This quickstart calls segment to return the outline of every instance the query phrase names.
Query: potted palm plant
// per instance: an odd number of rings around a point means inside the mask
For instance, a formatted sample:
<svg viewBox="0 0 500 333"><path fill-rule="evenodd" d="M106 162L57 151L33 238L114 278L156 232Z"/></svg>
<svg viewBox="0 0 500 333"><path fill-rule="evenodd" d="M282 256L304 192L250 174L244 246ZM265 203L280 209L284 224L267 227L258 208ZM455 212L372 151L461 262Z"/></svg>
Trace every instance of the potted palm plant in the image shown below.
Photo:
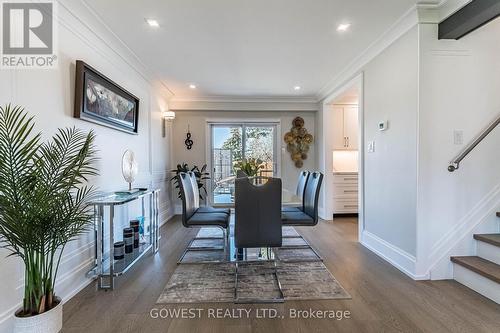
<svg viewBox="0 0 500 333"><path fill-rule="evenodd" d="M189 171L193 172L196 178L200 195L200 199L203 200L204 198L201 191L203 191L205 196L207 195L207 191L205 181L210 179L209 174L206 170L208 165L204 164L201 169L195 164L191 169L187 163L177 165L176 169L170 171L175 174L169 181L174 182L175 188L178 189L178 198L181 198L180 185L179 185L177 176L181 173L185 173Z"/></svg>
<svg viewBox="0 0 500 333"><path fill-rule="evenodd" d="M94 191L91 186L85 185L89 176L97 175L97 171L94 166L96 151L94 145L95 137L92 132L86 133L74 128L61 129L47 142L42 142L40 133L34 133L34 119L21 108L8 105L0 108L0 246L10 251L10 255L19 257L25 266L24 286L24 299L21 308L15 314L14 332L42 332L47 333L58 332L62 327L62 301L55 293L55 283L62 254L66 244L87 230L93 218L88 203Z"/></svg>

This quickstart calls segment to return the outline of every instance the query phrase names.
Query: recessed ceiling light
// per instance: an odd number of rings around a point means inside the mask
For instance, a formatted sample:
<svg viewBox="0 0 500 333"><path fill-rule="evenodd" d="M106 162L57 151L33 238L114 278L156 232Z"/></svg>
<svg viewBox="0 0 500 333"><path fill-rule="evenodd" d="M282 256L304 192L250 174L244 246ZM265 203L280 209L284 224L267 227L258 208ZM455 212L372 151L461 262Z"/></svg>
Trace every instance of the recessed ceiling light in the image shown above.
<svg viewBox="0 0 500 333"><path fill-rule="evenodd" d="M192 89L196 89L196 85L194 84L189 84L189 88Z"/></svg>
<svg viewBox="0 0 500 333"><path fill-rule="evenodd" d="M156 28L160 26L157 20L153 19L148 19L146 18L145 20L148 24L151 28L152 27Z"/></svg>
<svg viewBox="0 0 500 333"><path fill-rule="evenodd" d="M348 30L351 25L350 23L342 23L344 24L339 24L337 28L337 31L342 32L344 32Z"/></svg>
<svg viewBox="0 0 500 333"><path fill-rule="evenodd" d="M294 86L294 90L297 91L301 90L301 87L299 86Z"/></svg>

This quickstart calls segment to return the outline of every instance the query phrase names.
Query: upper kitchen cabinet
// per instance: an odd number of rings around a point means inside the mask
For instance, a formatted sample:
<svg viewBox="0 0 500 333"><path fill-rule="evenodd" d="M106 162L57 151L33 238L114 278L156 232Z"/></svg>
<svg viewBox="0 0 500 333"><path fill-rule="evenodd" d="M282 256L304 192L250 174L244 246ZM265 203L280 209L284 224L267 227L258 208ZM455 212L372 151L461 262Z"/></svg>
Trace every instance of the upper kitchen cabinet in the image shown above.
<svg viewBox="0 0 500 333"><path fill-rule="evenodd" d="M334 125L333 142L334 150L358 150L358 107L355 105L333 105L333 121Z"/></svg>

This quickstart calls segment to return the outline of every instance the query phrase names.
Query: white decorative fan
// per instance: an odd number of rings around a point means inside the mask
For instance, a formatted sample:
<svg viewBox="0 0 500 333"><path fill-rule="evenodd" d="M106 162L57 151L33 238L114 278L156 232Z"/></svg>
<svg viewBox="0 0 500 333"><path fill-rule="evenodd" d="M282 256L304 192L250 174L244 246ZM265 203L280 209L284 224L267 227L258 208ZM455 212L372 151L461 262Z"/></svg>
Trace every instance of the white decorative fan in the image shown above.
<svg viewBox="0 0 500 333"><path fill-rule="evenodd" d="M124 153L122 157L122 174L125 180L125 181L129 183L129 191L133 190L132 189L132 184L134 181L138 173L138 163L135 158L135 153L132 151L127 149Z"/></svg>

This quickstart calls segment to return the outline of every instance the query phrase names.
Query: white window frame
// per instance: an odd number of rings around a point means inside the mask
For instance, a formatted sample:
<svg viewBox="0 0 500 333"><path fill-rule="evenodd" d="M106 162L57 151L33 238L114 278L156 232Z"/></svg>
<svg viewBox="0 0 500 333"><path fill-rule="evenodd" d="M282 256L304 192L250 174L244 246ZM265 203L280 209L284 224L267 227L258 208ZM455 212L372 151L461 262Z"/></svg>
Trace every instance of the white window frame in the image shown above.
<svg viewBox="0 0 500 333"><path fill-rule="evenodd" d="M213 173L213 153L212 148L213 144L212 129L213 126L242 126L242 134L244 138L244 131L245 127L258 126L273 126L275 129L275 134L273 139L274 143L274 147L273 158L275 162L275 172L274 176L281 179L281 161L282 155L280 142L281 134L281 119L237 119L239 120L231 119L206 119L206 141L205 139L206 144L207 168L210 173L210 178ZM208 193L208 204L213 205L212 185L212 181L208 181L206 185ZM242 145L243 153L245 148L245 144L243 139Z"/></svg>

